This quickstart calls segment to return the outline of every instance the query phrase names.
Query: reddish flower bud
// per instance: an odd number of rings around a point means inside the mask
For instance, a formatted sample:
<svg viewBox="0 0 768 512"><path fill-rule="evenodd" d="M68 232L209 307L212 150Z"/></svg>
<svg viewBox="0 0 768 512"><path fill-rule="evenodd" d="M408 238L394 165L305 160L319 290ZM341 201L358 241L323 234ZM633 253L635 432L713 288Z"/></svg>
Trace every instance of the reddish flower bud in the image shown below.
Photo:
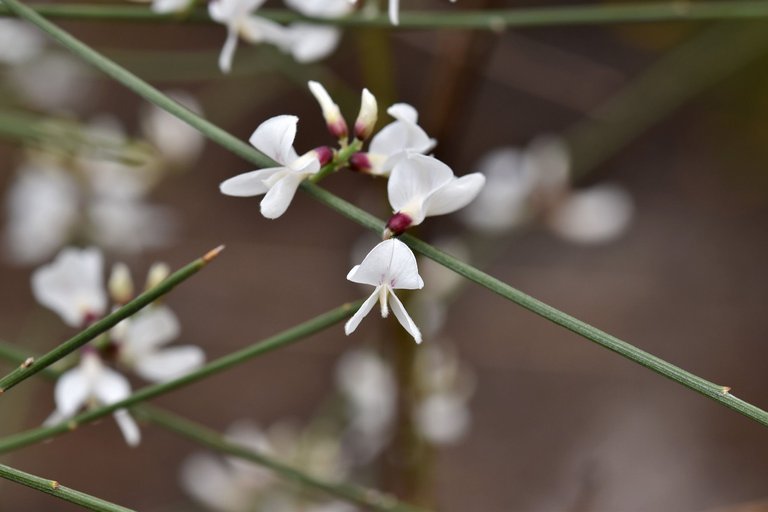
<svg viewBox="0 0 768 512"><path fill-rule="evenodd" d="M398 235L402 233L411 226L412 222L412 218L408 215L401 212L397 212L389 219L386 225L386 229L393 235Z"/></svg>
<svg viewBox="0 0 768 512"><path fill-rule="evenodd" d="M367 173L372 169L371 163L366 153L362 152L357 152L352 155L349 160L349 167L354 171L365 173Z"/></svg>
<svg viewBox="0 0 768 512"><path fill-rule="evenodd" d="M314 149L321 166L324 166L328 164L333 161L334 155L333 150L328 146L321 146Z"/></svg>

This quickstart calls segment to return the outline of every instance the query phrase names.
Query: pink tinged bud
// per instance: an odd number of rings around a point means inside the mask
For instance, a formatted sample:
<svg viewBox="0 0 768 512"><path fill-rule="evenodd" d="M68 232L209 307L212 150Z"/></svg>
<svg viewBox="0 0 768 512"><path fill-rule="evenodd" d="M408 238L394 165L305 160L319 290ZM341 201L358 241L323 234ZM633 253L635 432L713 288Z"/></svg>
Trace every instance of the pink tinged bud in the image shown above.
<svg viewBox="0 0 768 512"><path fill-rule="evenodd" d="M408 215L401 212L397 212L387 221L386 229L393 235L398 235L402 233L411 226L412 222L412 218Z"/></svg>
<svg viewBox="0 0 768 512"><path fill-rule="evenodd" d="M319 82L309 81L308 84L310 91L319 103L329 131L333 135L339 139L346 138L348 134L348 128L346 122L342 116L338 105L334 103L332 99L326 90Z"/></svg>
<svg viewBox="0 0 768 512"><path fill-rule="evenodd" d="M377 115L378 111L376 98L372 95L368 89L364 89L362 93L360 110L354 126L356 138L363 141L369 138L373 132L377 119Z"/></svg>
<svg viewBox="0 0 768 512"><path fill-rule="evenodd" d="M349 160L349 167L354 171L365 173L367 173L372 169L371 163L366 153L362 152L357 152L352 155Z"/></svg>
<svg viewBox="0 0 768 512"><path fill-rule="evenodd" d="M321 166L324 166L332 162L334 158L334 154L332 149L327 146L321 146L314 149L314 151L319 161Z"/></svg>

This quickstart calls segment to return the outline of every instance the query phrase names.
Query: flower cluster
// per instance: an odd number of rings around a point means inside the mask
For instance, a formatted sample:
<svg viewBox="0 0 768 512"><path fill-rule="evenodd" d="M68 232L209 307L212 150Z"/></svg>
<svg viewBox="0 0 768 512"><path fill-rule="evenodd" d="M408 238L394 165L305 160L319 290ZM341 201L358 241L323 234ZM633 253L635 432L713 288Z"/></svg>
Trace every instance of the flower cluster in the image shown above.
<svg viewBox="0 0 768 512"><path fill-rule="evenodd" d="M415 256L406 244L391 237L423 222L427 217L451 213L466 206L480 193L485 181L483 174L474 173L459 177L445 164L432 156L424 155L436 144L417 123L418 117L416 110L408 104L395 104L387 110L395 120L373 135L379 111L376 99L366 88L362 92L360 109L351 133L340 109L322 85L316 82L309 82L309 89L318 101L329 132L338 140L339 148L320 147L299 155L293 147L298 120L295 116L281 115L267 120L256 129L249 141L254 147L277 162L279 166L248 172L226 180L219 186L222 193L234 196L264 196L261 202L261 213L270 220L281 216L288 208L300 184L305 180L318 176L322 169L332 172L347 167L356 171L388 178L387 191L393 214L387 223L382 242L372 249L364 259L349 272L347 279L353 282L373 286L375 290L345 325L346 334L351 334L378 300L383 318L389 315L390 306L396 318L417 343L422 341L421 333L394 292L395 289L421 289L425 284L419 275ZM368 152L362 152L364 142L372 136Z"/></svg>
<svg viewBox="0 0 768 512"><path fill-rule="evenodd" d="M55 392L56 411L45 422L49 424L61 422L71 417L82 407L96 404L106 405L120 401L130 394L130 385L126 377L107 366L106 362L111 360L122 369L131 370L146 380L158 382L176 378L200 366L204 360L204 353L199 347L190 345L164 347L180 335L179 321L169 307L163 304L155 303L115 326L111 331L84 348L78 365L64 373L57 382ZM95 248L82 249L64 248L53 262L36 270L32 277L32 291L38 302L58 314L68 326L83 328L104 316L109 310L110 298L116 308L133 299L134 284L127 266L119 263L114 266L106 287L103 278L103 255ZM127 411L119 410L114 415L129 445L138 444L140 437L138 429ZM153 287L167 277L168 268L163 264L155 264L148 273L145 289Z"/></svg>

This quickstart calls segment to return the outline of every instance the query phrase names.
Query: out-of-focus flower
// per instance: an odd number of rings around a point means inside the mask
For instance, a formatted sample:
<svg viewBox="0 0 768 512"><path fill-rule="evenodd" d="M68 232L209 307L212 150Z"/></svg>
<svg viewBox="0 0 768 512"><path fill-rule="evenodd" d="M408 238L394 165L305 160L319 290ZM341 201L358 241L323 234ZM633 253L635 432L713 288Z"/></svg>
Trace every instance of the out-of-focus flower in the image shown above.
<svg viewBox="0 0 768 512"><path fill-rule="evenodd" d="M502 148L489 153L478 166L489 181L473 203L463 211L460 218L470 227L493 235L497 235L536 220L544 220L555 233L566 239L577 243L592 244L613 240L625 231L632 217L633 207L631 198L627 192L615 185L603 184L581 189L572 189L569 183L570 161L567 149L563 142L553 137L544 137L534 141L523 151L512 148Z"/></svg>
<svg viewBox="0 0 768 512"><path fill-rule="evenodd" d="M399 25L399 6L400 0L389 0L388 5L388 14L390 21L393 25ZM350 0L351 3L356 3L358 0ZM450 0L451 2L455 2L457 0Z"/></svg>
<svg viewBox="0 0 768 512"><path fill-rule="evenodd" d="M377 300L380 304L382 317L387 317L389 312L388 301L391 296L392 309L398 321L414 339L418 343L422 342L421 333L394 292L395 289L421 289L424 285L423 281L419 275L415 256L408 246L396 239L389 239L380 243L370 251L361 264L353 267L346 278L353 282L370 285L376 287L371 295L345 325L345 332L348 336L354 331L362 320L372 309Z"/></svg>
<svg viewBox="0 0 768 512"><path fill-rule="evenodd" d="M354 450L362 461L367 461L378 454L388 440L395 413L397 389L393 371L380 356L369 350L361 349L346 353L336 366L336 384L348 402L350 417L349 433Z"/></svg>
<svg viewBox="0 0 768 512"><path fill-rule="evenodd" d="M45 44L45 40L41 33L28 23L17 20L7 19L0 19L0 63L15 65L31 60L37 56L43 51Z"/></svg>
<svg viewBox="0 0 768 512"><path fill-rule="evenodd" d="M464 207L476 197L485 183L485 177L479 173L474 173L457 178L449 167L435 158L418 154L409 154L394 167L388 182L388 197L394 213L387 224L387 230L392 234L398 234L413 226L420 224L428 216L442 215L453 212Z"/></svg>
<svg viewBox="0 0 768 512"><path fill-rule="evenodd" d="M394 166L411 153L425 154L434 148L436 144L435 139L430 138L418 124L418 112L411 106L403 102L390 106L386 112L396 120L385 126L373 136L367 153L359 153L353 156L351 163L354 169L371 174L381 176L389 176Z"/></svg>
<svg viewBox="0 0 768 512"><path fill-rule="evenodd" d="M88 99L93 99L94 93L93 84L89 83L88 78L91 71L80 61L67 54L48 52L30 61L14 66L7 70L7 74L9 83L17 93L35 108L48 111L67 111L80 106ZM15 48L22 46L18 41L14 41L8 47ZM0 47L7 47L0 42ZM4 30L0 29L0 35Z"/></svg>
<svg viewBox="0 0 768 512"><path fill-rule="evenodd" d="M117 372L105 366L95 351L89 349L84 351L79 365L63 374L57 381L54 394L56 409L45 422L46 426L63 422L72 417L83 407L88 407L109 405L127 398L131 394L130 386L126 378ZM140 430L128 411L124 409L114 411L113 415L127 443L131 446L137 446L140 441Z"/></svg>
<svg viewBox="0 0 768 512"><path fill-rule="evenodd" d="M303 497L297 497L291 493L267 470L253 463L232 457L224 459L213 455L197 454L186 460L182 466L181 483L190 495L210 509L222 512L248 512L255 510L266 512L310 511L315 512L337 511L352 512L350 508L333 508L338 502L310 503ZM308 430L303 432L285 424L275 424L265 432L250 422L239 422L228 429L226 436L230 441L271 457L314 476L328 480L338 480L346 471L339 444L326 435Z"/></svg>
<svg viewBox="0 0 768 512"><path fill-rule="evenodd" d="M305 63L317 61L331 54L338 45L341 35L340 29L333 27L301 22L289 24L286 30L281 49L288 52L299 62ZM336 18L348 14L354 6L347 0L284 0L287 6L306 16L321 18Z"/></svg>
<svg viewBox="0 0 768 512"><path fill-rule="evenodd" d="M173 165L180 167L186 166L195 161L202 151L205 140L200 132L166 111L154 105L150 105L144 112L141 120L143 132L151 143L156 146L164 159ZM166 94L195 113L201 114L203 109L194 97L182 91L167 91Z"/></svg>
<svg viewBox="0 0 768 512"><path fill-rule="evenodd" d="M257 127L250 139L250 143L259 150L283 166L257 170L238 175L221 183L220 188L221 192L227 195L245 197L266 194L261 203L261 212L264 217L273 219L281 216L288 208L301 182L320 170L321 165L317 152L313 150L299 157L292 145L296 135L298 120L297 116L281 115L269 119Z"/></svg>
<svg viewBox="0 0 768 512"><path fill-rule="evenodd" d="M418 392L421 397L417 403L414 415L417 427L425 439L435 444L451 444L461 439L469 429L471 418L468 402L474 391L475 383L474 374L461 362L453 349L436 344L432 344L417 354L416 365L416 375Z"/></svg>
<svg viewBox="0 0 768 512"><path fill-rule="evenodd" d="M53 263L41 267L32 274L32 289L36 300L56 313L70 326L81 328L104 314L107 307L107 298L104 287L103 276L103 256L97 248L81 249L65 248L57 257Z"/></svg>
<svg viewBox="0 0 768 512"><path fill-rule="evenodd" d="M180 336L180 325L175 315L168 307L161 305L153 305L126 320L119 330L118 339L113 335L113 341L118 345L118 359L121 364L134 370L136 374L149 381L159 382L177 378L201 366L206 358L202 348L192 345L183 345L171 347L164 347Z"/></svg>
<svg viewBox="0 0 768 512"><path fill-rule="evenodd" d="M208 5L209 14L214 21L223 24L227 27L227 37L219 58L219 66L222 72L227 73L231 70L232 62L239 38L241 37L249 43L256 43L267 42L275 44L280 47L284 46L285 36L285 28L278 24L253 14L266 0L212 0Z"/></svg>

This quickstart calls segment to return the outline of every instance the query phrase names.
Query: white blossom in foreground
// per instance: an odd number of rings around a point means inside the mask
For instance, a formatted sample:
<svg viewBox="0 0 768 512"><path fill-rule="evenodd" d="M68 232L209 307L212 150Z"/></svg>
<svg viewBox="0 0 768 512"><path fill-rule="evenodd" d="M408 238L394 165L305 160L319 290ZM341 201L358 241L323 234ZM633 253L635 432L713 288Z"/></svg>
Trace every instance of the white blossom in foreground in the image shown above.
<svg viewBox="0 0 768 512"><path fill-rule="evenodd" d="M388 198L394 214L387 223L388 234L398 234L413 226L420 224L426 217L450 213L462 208L472 201L479 193L485 182L485 177L479 173L473 173L457 178L446 164L432 157L416 154L409 154L394 167L388 182Z"/></svg>
<svg viewBox="0 0 768 512"><path fill-rule="evenodd" d="M151 306L125 321L118 331L117 340L113 334L113 341L117 342L119 363L134 370L137 375L149 381L160 382L177 378L201 366L206 358L202 348L192 345L164 347L180 336L180 323L174 314L168 307L161 305Z"/></svg>
<svg viewBox="0 0 768 512"><path fill-rule="evenodd" d="M64 373L57 381L54 394L56 409L45 422L46 425L58 424L74 416L83 407L105 406L118 402L128 397L131 393L130 386L126 378L117 372L105 366L95 351L85 348L79 366ZM137 446L140 441L140 430L128 411L124 409L114 411L113 415L127 443L131 446Z"/></svg>
<svg viewBox="0 0 768 512"><path fill-rule="evenodd" d="M380 304L382 317L387 317L389 312L388 300L391 296L391 306L396 318L405 329L419 344L422 340L421 333L394 292L395 289L421 289L424 285L423 281L419 275L415 256L409 247L397 239L389 239L380 243L370 251L361 264L352 268L346 278L351 281L376 287L371 295L345 325L345 332L348 336L354 331L362 320L372 309L377 300Z"/></svg>
<svg viewBox="0 0 768 512"><path fill-rule="evenodd" d="M285 28L278 24L264 18L253 15L252 12L259 8L266 0L212 0L208 5L209 14L214 21L226 25L227 29L227 37L219 58L219 66L222 72L227 73L231 70L232 62L239 38L242 37L246 42L253 43L270 42L279 46L283 45L285 37Z"/></svg>
<svg viewBox="0 0 768 512"><path fill-rule="evenodd" d="M379 176L389 176L395 165L401 161L409 154L416 153L425 154L433 149L436 144L436 140L429 137L427 133L418 124L418 114L415 108L405 103L397 103L388 108L387 113L396 120L385 126L372 137L367 153L356 153L350 161L352 168L360 171Z"/></svg>
<svg viewBox="0 0 768 512"><path fill-rule="evenodd" d="M53 262L38 269L32 274L32 291L37 301L59 315L65 323L73 327L81 328L104 314L107 307L107 299L103 279L103 256L97 248L80 249L64 248Z"/></svg>
<svg viewBox="0 0 768 512"><path fill-rule="evenodd" d="M631 220L633 212L633 204L631 198L627 192L619 186L610 184L601 184L582 190L577 190L573 192L554 210L549 218L549 224L553 231L567 240L584 244L592 244L610 241L618 237L625 231Z"/></svg>
<svg viewBox="0 0 768 512"><path fill-rule="evenodd" d="M299 157L293 146L297 128L298 117L288 115L281 115L269 119L261 124L254 132L250 139L250 143L259 150L283 166L252 171L231 178L221 183L220 191L227 195L245 197L266 194L261 203L261 212L264 217L272 219L280 217L288 208L301 182L319 171L321 167L321 157L317 151L313 150Z"/></svg>

